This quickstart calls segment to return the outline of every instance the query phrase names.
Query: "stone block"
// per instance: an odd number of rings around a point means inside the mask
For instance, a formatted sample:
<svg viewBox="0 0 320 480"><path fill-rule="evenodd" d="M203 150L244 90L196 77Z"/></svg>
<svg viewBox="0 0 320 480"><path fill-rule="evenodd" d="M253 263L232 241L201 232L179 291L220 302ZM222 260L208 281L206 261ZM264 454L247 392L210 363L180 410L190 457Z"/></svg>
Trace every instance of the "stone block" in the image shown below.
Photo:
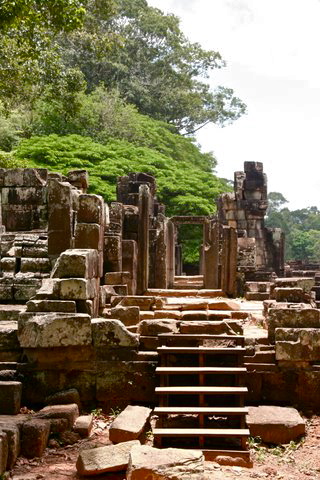
<svg viewBox="0 0 320 480"><path fill-rule="evenodd" d="M76 313L76 305L75 301L67 300L30 300L27 304L27 312L57 312L72 313Z"/></svg>
<svg viewBox="0 0 320 480"><path fill-rule="evenodd" d="M43 454L47 445L50 431L50 421L41 419L33 419L24 423L22 427L21 444L21 454L26 457L29 458L41 457Z"/></svg>
<svg viewBox="0 0 320 480"><path fill-rule="evenodd" d="M246 417L246 421L249 429L250 429L250 435L254 437L260 437L263 442L273 444L286 444L305 434L305 422L296 409L276 406L260 406L258 407L249 407L249 413Z"/></svg>
<svg viewBox="0 0 320 480"><path fill-rule="evenodd" d="M72 246L72 240L71 221L70 223L70 230L49 230L48 235L48 251L49 255L56 256L62 252L68 249Z"/></svg>
<svg viewBox="0 0 320 480"><path fill-rule="evenodd" d="M73 404L77 404L80 409L80 396L78 390L74 388L69 389L65 390L58 392L57 392L47 397L46 396L45 403L48 405L58 405Z"/></svg>
<svg viewBox="0 0 320 480"><path fill-rule="evenodd" d="M304 302L304 293L302 288L282 287L278 287L274 288L272 297L278 302L288 302L297 303Z"/></svg>
<svg viewBox="0 0 320 480"><path fill-rule="evenodd" d="M122 270L122 244L121 237L117 235L108 236L104 237L103 257L104 259L104 272L116 272Z"/></svg>
<svg viewBox="0 0 320 480"><path fill-rule="evenodd" d="M8 205L6 204L17 205L33 205L31 206L46 204L46 190L42 187L7 187L1 189L1 197L2 205Z"/></svg>
<svg viewBox="0 0 320 480"><path fill-rule="evenodd" d="M133 446L141 444L138 440L122 443L115 445L111 445L103 447L100 447L88 450L82 450L79 455L76 464L77 471L79 475L92 476L104 473L122 471L126 470L128 465L130 452Z"/></svg>
<svg viewBox="0 0 320 480"><path fill-rule="evenodd" d="M173 319L155 319L153 320L144 320L140 322L138 327L138 331L141 335L148 336L156 336L161 333L179 333L179 325L177 321Z"/></svg>
<svg viewBox="0 0 320 480"><path fill-rule="evenodd" d="M6 169L1 171L2 175L1 174L1 178L3 174L2 186L23 186L24 184L24 169L22 168L16 168L14 169Z"/></svg>
<svg viewBox="0 0 320 480"><path fill-rule="evenodd" d="M204 321L180 322L180 333L185 334L207 334L218 335L223 334L232 335L236 334L243 335L243 329L242 322L234 320L225 320L220 321Z"/></svg>
<svg viewBox="0 0 320 480"><path fill-rule="evenodd" d="M275 308L273 307L269 309L267 318L268 334L269 339L272 343L275 338L275 328L320 328L320 311L312 308L304 304L288 304L288 308Z"/></svg>
<svg viewBox="0 0 320 480"><path fill-rule="evenodd" d="M2 320L0 323L0 350L12 350L19 349L20 345L17 337L18 327L17 321L8 321Z"/></svg>
<svg viewBox="0 0 320 480"><path fill-rule="evenodd" d="M72 428L76 420L79 416L79 409L77 404L68 404L66 405L51 405L45 407L35 414L35 418L45 419L47 420L53 419L62 418L67 420L69 429L73 429Z"/></svg>
<svg viewBox="0 0 320 480"><path fill-rule="evenodd" d="M118 306L120 307L111 308L110 312L111 314L111 318L117 319L121 321L125 326L137 325L139 323L140 319L140 309L141 308L132 306L133 307L124 307Z"/></svg>
<svg viewBox="0 0 320 480"><path fill-rule="evenodd" d="M85 437L89 437L92 430L93 424L93 416L91 415L82 415L77 418L75 422L73 427L74 431L84 438Z"/></svg>
<svg viewBox="0 0 320 480"><path fill-rule="evenodd" d="M79 208L77 214L77 221L80 223L90 223L103 224L105 216L104 211L104 201L102 197L98 195L90 194L81 194L79 197Z"/></svg>
<svg viewBox="0 0 320 480"><path fill-rule="evenodd" d="M23 185L30 187L42 187L46 186L47 181L48 177L48 170L44 168L24 168L23 171Z"/></svg>
<svg viewBox="0 0 320 480"><path fill-rule="evenodd" d="M109 431L109 436L110 440L114 443L119 443L138 439L145 430L148 424L150 416L152 412L150 408L138 406L134 406L128 405L115 419L110 426Z"/></svg>
<svg viewBox="0 0 320 480"><path fill-rule="evenodd" d="M99 294L98 286L96 280L97 279L70 278L66 279L62 279L58 281L59 295L61 299L70 300L83 300L92 299Z"/></svg>
<svg viewBox="0 0 320 480"><path fill-rule="evenodd" d="M85 314L48 313L43 315L37 315L27 321L19 320L18 333L18 337L22 348L48 348L73 346L90 345L92 341L90 317Z"/></svg>
<svg viewBox="0 0 320 480"><path fill-rule="evenodd" d="M93 223L77 223L75 230L75 236L74 245L76 249L91 249L102 250L103 246L103 230L99 224Z"/></svg>
<svg viewBox="0 0 320 480"><path fill-rule="evenodd" d="M275 338L276 344L275 349L277 361L304 362L320 362L320 328L277 328L275 331Z"/></svg>
<svg viewBox="0 0 320 480"><path fill-rule="evenodd" d="M109 272L105 274L105 284L109 285L113 285L126 284L131 280L131 274L128 272Z"/></svg>
<svg viewBox="0 0 320 480"><path fill-rule="evenodd" d="M6 434L8 447L7 465L6 469L11 470L15 464L18 457L20 453L20 431L17 425L11 424L7 422L0 420L0 431L2 431ZM0 442L1 444L1 439ZM0 448L1 450L1 445Z"/></svg>
<svg viewBox="0 0 320 480"><path fill-rule="evenodd" d="M16 270L16 258L14 257L3 257L2 259L1 257L0 267L2 272L10 272L14 274Z"/></svg>
<svg viewBox="0 0 320 480"><path fill-rule="evenodd" d="M90 279L99 276L98 267L98 263L99 259L97 250L93 249L70 249L65 251L59 256L51 275L52 278L81 278Z"/></svg>
<svg viewBox="0 0 320 480"><path fill-rule="evenodd" d="M158 449L145 445L133 447L130 453L130 458L127 473L127 480L145 480L149 478L153 480L177 480L200 480L204 478L204 457L201 451L180 449L174 448Z"/></svg>
<svg viewBox="0 0 320 480"><path fill-rule="evenodd" d="M51 271L51 262L49 258L21 258L21 260L20 271L24 273L27 272L33 272L50 273Z"/></svg>
<svg viewBox="0 0 320 480"><path fill-rule="evenodd" d="M92 327L93 345L96 347L104 346L113 347L117 347L138 348L138 336L129 332L121 321L113 319L108 320L100 318L92 319Z"/></svg>
<svg viewBox="0 0 320 480"><path fill-rule="evenodd" d="M69 182L74 186L79 189L85 191L88 189L89 185L89 176L87 170L72 170L74 171L69 171L67 175L68 182Z"/></svg>
<svg viewBox="0 0 320 480"><path fill-rule="evenodd" d="M0 431L0 475L4 474L7 468L8 460L8 442L7 435L4 431Z"/></svg>
<svg viewBox="0 0 320 480"><path fill-rule="evenodd" d="M21 404L22 384L20 382L12 381L0 381L0 414L10 415L14 415L19 413Z"/></svg>

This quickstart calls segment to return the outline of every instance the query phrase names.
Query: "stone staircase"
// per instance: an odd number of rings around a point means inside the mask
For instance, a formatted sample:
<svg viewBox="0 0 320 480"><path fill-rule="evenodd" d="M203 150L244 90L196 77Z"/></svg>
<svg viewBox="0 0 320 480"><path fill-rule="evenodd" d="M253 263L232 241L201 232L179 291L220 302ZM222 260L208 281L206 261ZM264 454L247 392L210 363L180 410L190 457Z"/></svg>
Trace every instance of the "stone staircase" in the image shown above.
<svg viewBox="0 0 320 480"><path fill-rule="evenodd" d="M251 463L247 446L247 439L250 431L245 427L245 417L247 410L244 406L244 399L248 389L243 386L242 378L247 370L243 367L244 343L244 337L239 335L179 334L159 334L160 345L157 350L159 355L159 365L156 370L160 380L160 386L155 389L159 399L159 407L155 408L154 412L159 418L157 426L153 431L156 447L177 447L202 449L207 459L212 460L224 456L240 458L247 463Z"/></svg>

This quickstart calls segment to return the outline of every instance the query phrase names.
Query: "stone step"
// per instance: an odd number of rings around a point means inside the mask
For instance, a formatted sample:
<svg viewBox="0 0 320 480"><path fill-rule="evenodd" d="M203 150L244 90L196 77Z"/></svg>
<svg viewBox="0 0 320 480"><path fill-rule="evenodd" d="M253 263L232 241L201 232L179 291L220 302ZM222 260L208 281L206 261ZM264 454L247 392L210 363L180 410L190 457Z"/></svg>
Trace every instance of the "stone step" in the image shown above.
<svg viewBox="0 0 320 480"><path fill-rule="evenodd" d="M202 297L200 298L206 297L211 298L222 297L226 297L223 291L219 289L214 290L206 289L152 289L148 289L145 295L151 295L163 297Z"/></svg>
<svg viewBox="0 0 320 480"><path fill-rule="evenodd" d="M278 366L274 363L244 363L245 366L248 371L267 372L273 372L278 371Z"/></svg>
<svg viewBox="0 0 320 480"><path fill-rule="evenodd" d="M156 373L159 374L169 375L180 374L220 374L224 375L229 374L235 374L233 375L243 374L247 372L246 368L242 367L156 367Z"/></svg>
<svg viewBox="0 0 320 480"><path fill-rule="evenodd" d="M246 349L241 347L230 347L232 348L226 347L227 348L221 347L206 347L202 346L196 347L172 347L162 346L157 348L158 354L195 354L199 353L208 354L232 354L239 355L245 353Z"/></svg>
<svg viewBox="0 0 320 480"><path fill-rule="evenodd" d="M236 429L232 428L228 429L207 429L203 428L191 429L187 428L183 429L171 428L173 429L168 428L160 429L157 428L153 430L153 436L164 437L196 437L200 436L211 437L249 437L250 433L249 429Z"/></svg>
<svg viewBox="0 0 320 480"><path fill-rule="evenodd" d="M153 413L159 416L161 415L196 414L212 415L216 416L225 415L230 415L234 416L239 415L245 415L249 412L248 408L244 407L156 407Z"/></svg>
<svg viewBox="0 0 320 480"><path fill-rule="evenodd" d="M245 356L244 358L244 362L247 363L275 363L275 351L273 350L269 350L267 351L263 351L257 352L252 356Z"/></svg>
<svg viewBox="0 0 320 480"><path fill-rule="evenodd" d="M21 312L25 312L27 307L25 306L27 305L15 304L4 304L0 305L0 322L5 321L18 321L19 316Z"/></svg>
<svg viewBox="0 0 320 480"><path fill-rule="evenodd" d="M247 393L248 389L245 387L208 386L172 386L168 387L156 387L155 392L159 395L182 394L195 394L218 395L216 394L225 395L242 395Z"/></svg>
<svg viewBox="0 0 320 480"><path fill-rule="evenodd" d="M268 292L246 292L245 296L246 300L251 301L261 301L268 300L270 297L270 293Z"/></svg>
<svg viewBox="0 0 320 480"><path fill-rule="evenodd" d="M231 335L223 334L219 335L213 334L186 334L176 333L178 334L172 333L161 333L157 336L161 339L165 338L172 339L176 339L178 338L182 340L185 339L200 339L198 340L207 339L232 340L236 340L243 341L245 337L241 335Z"/></svg>

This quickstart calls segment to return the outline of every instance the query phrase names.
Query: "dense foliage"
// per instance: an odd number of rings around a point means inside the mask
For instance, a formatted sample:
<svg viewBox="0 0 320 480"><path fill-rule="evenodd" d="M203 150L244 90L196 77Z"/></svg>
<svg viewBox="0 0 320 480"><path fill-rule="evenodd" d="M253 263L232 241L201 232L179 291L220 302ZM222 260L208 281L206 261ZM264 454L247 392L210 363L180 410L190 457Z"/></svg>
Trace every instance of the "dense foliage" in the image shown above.
<svg viewBox="0 0 320 480"><path fill-rule="evenodd" d="M282 228L286 236L286 260L301 260L305 262L320 262L320 212L316 206L291 211L283 206L288 202L280 192L270 192L269 197L269 205L267 221L267 226Z"/></svg>

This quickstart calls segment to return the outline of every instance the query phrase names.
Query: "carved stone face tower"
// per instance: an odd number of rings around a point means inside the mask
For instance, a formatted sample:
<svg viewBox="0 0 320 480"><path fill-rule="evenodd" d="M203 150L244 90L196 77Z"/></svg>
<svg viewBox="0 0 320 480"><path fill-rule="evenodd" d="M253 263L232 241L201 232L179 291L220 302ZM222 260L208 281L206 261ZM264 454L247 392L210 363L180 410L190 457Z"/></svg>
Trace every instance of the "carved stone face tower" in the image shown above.
<svg viewBox="0 0 320 480"><path fill-rule="evenodd" d="M273 271L278 275L282 274L284 267L284 235L280 229L271 229L265 227L264 220L268 206L267 193L267 177L263 170L263 164L260 162L244 162L244 172L235 172L234 177L234 192L221 195L219 199L219 220L224 223L237 229L238 233L238 268L248 274L251 272L253 276L261 276Z"/></svg>

